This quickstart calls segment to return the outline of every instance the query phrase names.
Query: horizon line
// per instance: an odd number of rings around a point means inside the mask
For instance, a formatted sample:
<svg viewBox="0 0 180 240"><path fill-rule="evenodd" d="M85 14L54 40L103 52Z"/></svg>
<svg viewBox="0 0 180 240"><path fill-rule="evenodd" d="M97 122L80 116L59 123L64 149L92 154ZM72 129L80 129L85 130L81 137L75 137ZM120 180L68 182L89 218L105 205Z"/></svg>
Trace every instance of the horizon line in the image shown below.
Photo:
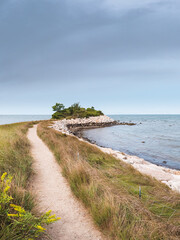
<svg viewBox="0 0 180 240"><path fill-rule="evenodd" d="M103 114L106 115L180 115L180 113L106 113L108 114ZM28 116L35 115L33 116L38 115L38 116L53 115L51 114L35 114L37 113L33 114L28 114L30 113L26 114L1 114L0 112L0 116L20 116L25 115L23 116Z"/></svg>

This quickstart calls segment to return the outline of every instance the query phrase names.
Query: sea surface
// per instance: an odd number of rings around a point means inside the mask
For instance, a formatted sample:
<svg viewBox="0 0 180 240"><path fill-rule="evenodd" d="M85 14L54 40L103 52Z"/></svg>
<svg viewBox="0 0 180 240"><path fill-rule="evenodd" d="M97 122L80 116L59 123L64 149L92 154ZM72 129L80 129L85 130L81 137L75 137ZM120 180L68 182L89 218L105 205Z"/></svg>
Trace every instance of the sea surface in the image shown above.
<svg viewBox="0 0 180 240"><path fill-rule="evenodd" d="M100 146L107 147L124 152L131 155L135 155L140 157L155 164L164 166L180 170L180 115L108 115L116 120L123 122L133 122L138 124L134 126L121 125L103 128L95 129L84 130L83 132L84 136L95 142ZM39 120L47 120L51 118L51 115L0 115L0 125L4 124L8 124L17 122L21 122Z"/></svg>
<svg viewBox="0 0 180 240"><path fill-rule="evenodd" d="M93 141L97 144L101 146L110 148L124 152L130 155L135 155L140 157L152 163L163 166L169 167L175 169L180 169L180 115L108 115L116 120L120 120L122 122L133 122L138 124L134 126L121 125L103 128L95 129L84 130L83 135Z"/></svg>
<svg viewBox="0 0 180 240"><path fill-rule="evenodd" d="M0 125L13 123L20 122L32 121L39 120L47 120L51 118L51 115L0 115Z"/></svg>

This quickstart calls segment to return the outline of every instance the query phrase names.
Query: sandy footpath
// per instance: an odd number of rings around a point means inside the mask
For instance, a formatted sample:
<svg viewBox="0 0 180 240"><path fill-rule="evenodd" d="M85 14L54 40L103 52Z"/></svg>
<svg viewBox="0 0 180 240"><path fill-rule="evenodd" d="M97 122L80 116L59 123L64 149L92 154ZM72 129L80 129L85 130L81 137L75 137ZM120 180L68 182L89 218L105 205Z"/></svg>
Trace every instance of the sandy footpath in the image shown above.
<svg viewBox="0 0 180 240"><path fill-rule="evenodd" d="M62 217L59 221L48 226L47 230L49 234L53 240L96 240L100 240L104 239L101 234L94 226L90 216L84 207L76 200L71 192L70 188L68 184L64 178L61 173L61 169L54 157L52 153L48 148L37 135L37 126L33 126L35 127L29 129L28 134L28 138L32 146L32 155L34 159L34 163L33 165L35 173L31 187L33 192L37 195L37 202L39 207L41 211L45 211L52 210L52 214L56 213L57 217Z"/></svg>

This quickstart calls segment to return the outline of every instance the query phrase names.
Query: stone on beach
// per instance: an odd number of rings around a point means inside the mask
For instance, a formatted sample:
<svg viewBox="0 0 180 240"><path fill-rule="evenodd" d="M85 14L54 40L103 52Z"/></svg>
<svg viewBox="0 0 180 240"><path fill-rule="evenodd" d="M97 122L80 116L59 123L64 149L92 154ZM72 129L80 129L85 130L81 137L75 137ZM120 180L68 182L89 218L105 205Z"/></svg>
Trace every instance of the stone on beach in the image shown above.
<svg viewBox="0 0 180 240"><path fill-rule="evenodd" d="M70 134L70 132L67 126L70 125L75 125L92 124L100 124L111 123L116 122L113 119L105 115L103 115L96 117L82 118L70 119L66 119L55 121L53 125L51 127L57 130L67 134Z"/></svg>

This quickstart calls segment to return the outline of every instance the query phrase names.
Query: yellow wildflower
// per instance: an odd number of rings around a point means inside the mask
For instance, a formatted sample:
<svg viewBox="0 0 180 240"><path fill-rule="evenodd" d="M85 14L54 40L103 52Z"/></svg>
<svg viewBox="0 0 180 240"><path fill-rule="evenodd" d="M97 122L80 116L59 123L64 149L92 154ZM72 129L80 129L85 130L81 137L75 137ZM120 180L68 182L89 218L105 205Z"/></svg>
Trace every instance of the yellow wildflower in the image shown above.
<svg viewBox="0 0 180 240"><path fill-rule="evenodd" d="M18 217L18 214L6 214L10 217Z"/></svg>
<svg viewBox="0 0 180 240"><path fill-rule="evenodd" d="M46 212L46 215L49 215L52 211L53 210L48 210L50 211Z"/></svg>
<svg viewBox="0 0 180 240"><path fill-rule="evenodd" d="M47 221L47 223L52 223L62 218L49 218Z"/></svg>
<svg viewBox="0 0 180 240"><path fill-rule="evenodd" d="M3 182L7 174L7 172L3 173L3 175L1 177L1 181Z"/></svg>
<svg viewBox="0 0 180 240"><path fill-rule="evenodd" d="M10 188L10 186L7 186L3 191L5 194Z"/></svg>
<svg viewBox="0 0 180 240"><path fill-rule="evenodd" d="M21 213L25 213L25 210L21 207L17 205L14 204L10 204L10 206L14 208L14 210L20 212Z"/></svg>
<svg viewBox="0 0 180 240"><path fill-rule="evenodd" d="M14 208L17 207L18 207L18 206L14 204L10 204L10 206Z"/></svg>
<svg viewBox="0 0 180 240"><path fill-rule="evenodd" d="M56 221L56 219L49 219L48 218L47 223L52 223Z"/></svg>
<svg viewBox="0 0 180 240"><path fill-rule="evenodd" d="M37 230L45 231L46 229L39 225L36 225L35 228L39 229Z"/></svg>

